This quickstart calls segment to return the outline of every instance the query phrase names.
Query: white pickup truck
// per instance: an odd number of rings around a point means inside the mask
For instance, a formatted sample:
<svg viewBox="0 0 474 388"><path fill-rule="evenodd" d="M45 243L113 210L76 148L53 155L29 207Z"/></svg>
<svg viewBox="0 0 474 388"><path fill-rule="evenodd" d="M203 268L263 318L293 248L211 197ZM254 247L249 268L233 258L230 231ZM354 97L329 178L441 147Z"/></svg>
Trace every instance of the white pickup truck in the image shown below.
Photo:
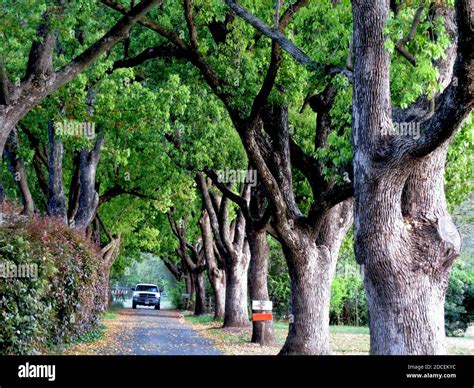
<svg viewBox="0 0 474 388"><path fill-rule="evenodd" d="M136 310L136 307L140 305L147 306L154 306L155 309L160 310L160 303L161 297L160 290L158 286L153 284L137 284L136 287L132 288L133 293L132 308Z"/></svg>

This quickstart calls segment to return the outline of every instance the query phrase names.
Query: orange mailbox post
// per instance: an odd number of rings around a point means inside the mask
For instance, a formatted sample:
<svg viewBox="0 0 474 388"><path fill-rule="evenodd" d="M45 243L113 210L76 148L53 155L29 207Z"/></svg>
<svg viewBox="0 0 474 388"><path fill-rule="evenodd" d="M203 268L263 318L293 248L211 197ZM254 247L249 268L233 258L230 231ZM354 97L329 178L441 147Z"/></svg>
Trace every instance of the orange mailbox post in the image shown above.
<svg viewBox="0 0 474 388"><path fill-rule="evenodd" d="M272 301L268 301L252 300L252 321L270 321L273 319L273 315L271 312L273 307L272 305ZM262 332L261 338L263 344L264 338L264 326L262 323L261 328Z"/></svg>

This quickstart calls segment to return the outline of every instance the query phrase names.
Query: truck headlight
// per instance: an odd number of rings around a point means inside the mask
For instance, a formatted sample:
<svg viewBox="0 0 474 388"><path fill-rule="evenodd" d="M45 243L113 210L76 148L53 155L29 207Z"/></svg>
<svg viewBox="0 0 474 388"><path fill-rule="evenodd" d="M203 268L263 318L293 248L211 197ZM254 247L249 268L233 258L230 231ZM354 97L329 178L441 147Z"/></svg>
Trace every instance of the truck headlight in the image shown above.
<svg viewBox="0 0 474 388"><path fill-rule="evenodd" d="M133 294L133 298L138 298L139 294L139 293L134 291Z"/></svg>

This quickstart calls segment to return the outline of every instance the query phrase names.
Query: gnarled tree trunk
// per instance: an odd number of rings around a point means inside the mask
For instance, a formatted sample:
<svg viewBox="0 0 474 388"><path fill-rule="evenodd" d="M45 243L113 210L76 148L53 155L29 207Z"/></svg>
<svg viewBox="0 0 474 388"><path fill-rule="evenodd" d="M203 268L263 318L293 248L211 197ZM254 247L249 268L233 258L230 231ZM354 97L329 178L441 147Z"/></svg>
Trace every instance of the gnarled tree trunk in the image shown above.
<svg viewBox="0 0 474 388"><path fill-rule="evenodd" d="M450 266L461 250L461 238L448 213L444 193L444 167L447 147L453 135L473 106L472 33L470 28L474 14L472 1L456 0L459 37L458 51L453 73L457 82L451 82L441 94L434 99L435 111L416 112L416 103L405 112L400 121L419 122L422 134L416 139L384 134L389 133L393 124L390 97L390 57L384 46L384 30L389 13L388 2L355 0L353 4L355 61L354 72L353 117L355 194L356 201L355 222L355 246L357 261L362 264L370 318L371 354L445 354L444 312L443 308Z"/></svg>
<svg viewBox="0 0 474 388"><path fill-rule="evenodd" d="M216 196L211 199L208 184L202 173L198 173L195 179L202 196L203 205L209 216L211 228L216 242L216 246L223 261L225 268L226 281L225 298L224 327L245 327L249 325L247 291L248 293L247 274L250 256L248 242L245 236L245 219L240 209L237 213L237 218L230 223L228 220L228 211L227 207L229 198L225 196L221 199ZM248 201L249 187L244 185L242 190L244 199Z"/></svg>
<svg viewBox="0 0 474 388"><path fill-rule="evenodd" d="M294 228L295 234L288 241L293 241L297 243L290 245L286 242L281 243L287 262L291 280L291 312L288 336L280 354L329 354L329 308L331 293L331 286L335 271L340 246L345 235L352 224L352 200L349 199L333 207L323 216L317 239L313 241L313 235L305 233L304 229Z"/></svg>

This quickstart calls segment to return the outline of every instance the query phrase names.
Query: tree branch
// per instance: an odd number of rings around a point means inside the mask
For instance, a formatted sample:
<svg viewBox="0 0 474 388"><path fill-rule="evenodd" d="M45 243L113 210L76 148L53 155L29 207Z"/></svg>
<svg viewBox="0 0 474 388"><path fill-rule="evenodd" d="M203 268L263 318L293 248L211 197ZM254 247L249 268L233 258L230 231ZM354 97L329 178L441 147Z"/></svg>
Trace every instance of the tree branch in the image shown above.
<svg viewBox="0 0 474 388"><path fill-rule="evenodd" d="M266 103L276 80L277 74L282 62L281 48L279 43L273 39L272 44L271 57L269 66L267 70L265 78L260 90L256 96L253 102L250 116L250 120L255 120L260 111ZM276 22L275 31L282 34L296 12L304 6L308 4L309 0L299 0L287 9L280 20L278 19L279 1L281 0L277 0L276 14L275 16Z"/></svg>
<svg viewBox="0 0 474 388"><path fill-rule="evenodd" d="M406 49L405 44L411 41L415 37L416 31L419 25L421 20L421 16L424 9L425 4L423 2L417 10L415 14L413 22L409 32L407 36L398 40L395 44L396 50L410 62L413 66L417 66L417 62L415 57Z"/></svg>
<svg viewBox="0 0 474 388"><path fill-rule="evenodd" d="M180 59L186 57L186 54L180 49L174 46L161 45L150 48L145 49L145 50L133 57L131 57L120 60L114 62L113 67L110 72L120 68L126 68L135 67L140 65L149 60L160 58L175 58Z"/></svg>
<svg viewBox="0 0 474 388"><path fill-rule="evenodd" d="M456 18L459 36L457 54L451 82L446 88L441 95L436 98L435 102L436 110L429 120L425 121L422 126L422 134L419 139L410 139L407 149L409 154L415 157L421 157L430 153L443 143L449 139L460 126L468 114L472 111L474 104L474 69L472 65L474 62L474 52L472 49L474 42L472 31L472 27L474 24L474 4L468 0L456 0Z"/></svg>
<svg viewBox="0 0 474 388"><path fill-rule="evenodd" d="M201 173L197 173L195 179L198 188L201 193L204 207L207 210L210 220L211 227L213 231L216 245L221 256L225 256L228 254L221 238L220 231L219 221L210 196L208 187L203 174Z"/></svg>
<svg viewBox="0 0 474 388"><path fill-rule="evenodd" d="M225 0L226 4L239 16L263 34L273 40L278 42L280 46L292 56L296 61L312 70L317 70L323 68L323 67L312 60L300 49L295 45L280 32L275 29L270 27L261 20L250 13L243 7L233 0Z"/></svg>
<svg viewBox="0 0 474 388"><path fill-rule="evenodd" d="M38 40L32 43L29 55L25 76L25 81L28 82L33 78L44 79L50 76L54 73L52 57L55 42L55 38L50 29L50 15L45 13L42 17L43 21L38 28L36 33Z"/></svg>
<svg viewBox="0 0 474 388"><path fill-rule="evenodd" d="M213 170L206 168L204 171L206 175L210 178L215 186L227 197L232 201L237 204L242 211L244 216L248 220L252 219L248 208L247 202L244 198L230 190L220 179L217 174Z"/></svg>
<svg viewBox="0 0 474 388"><path fill-rule="evenodd" d="M112 235L108 229L100 216L98 212L96 212L95 216L99 222L99 224L102 228L104 232L109 240L109 241L113 241L114 239Z"/></svg>
<svg viewBox="0 0 474 388"><path fill-rule="evenodd" d="M182 40L176 32L168 30L164 28L160 25L142 16L138 21L138 25L139 24L152 30L156 32L183 50L187 50L188 48L187 44ZM124 15L128 15L130 11L123 6L113 1L109 0L100 0L103 4L119 12Z"/></svg>
<svg viewBox="0 0 474 388"><path fill-rule="evenodd" d="M137 22L150 10L163 0L143 0L123 17L101 38L57 72L56 76L52 89L56 89L72 79L80 72L94 61L103 53L112 47L117 42L125 38L133 25Z"/></svg>
<svg viewBox="0 0 474 388"><path fill-rule="evenodd" d="M198 36L195 24L194 19L191 1L189 0L184 0L183 6L184 6L185 17L188 29L191 46L192 49L197 52L198 50Z"/></svg>
<svg viewBox="0 0 474 388"><path fill-rule="evenodd" d="M336 205L345 200L351 198L354 194L353 183L346 183L342 185L338 185L334 186L321 195L320 198L316 199L313 203L309 212L308 217L308 223L317 229L319 227L318 222L323 219L322 215Z"/></svg>

